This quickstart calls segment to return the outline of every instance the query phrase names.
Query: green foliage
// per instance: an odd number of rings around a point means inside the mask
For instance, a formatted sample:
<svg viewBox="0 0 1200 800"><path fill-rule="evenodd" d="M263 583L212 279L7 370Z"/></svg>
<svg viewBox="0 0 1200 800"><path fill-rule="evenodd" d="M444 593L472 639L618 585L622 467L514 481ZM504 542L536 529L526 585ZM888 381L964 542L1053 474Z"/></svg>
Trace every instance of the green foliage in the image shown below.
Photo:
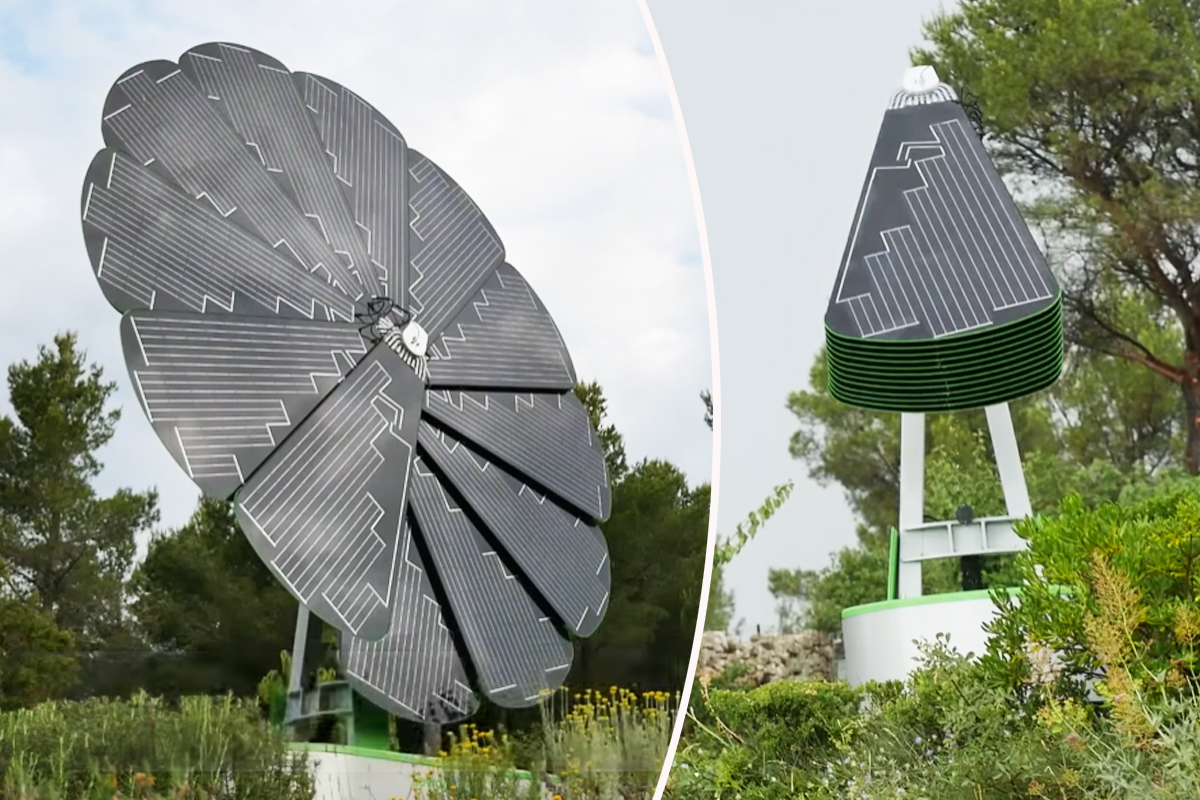
<svg viewBox="0 0 1200 800"><path fill-rule="evenodd" d="M746 521L737 525L734 534L729 537L718 536L715 546L709 598L705 619L705 630L728 630L733 621L735 602L733 594L723 583L723 568L752 540L759 530L778 510L786 501L794 489L794 481L789 481L774 488L758 509L750 513ZM700 395L706 407L705 421L712 429L713 409L711 392L705 391Z"/></svg>
<svg viewBox="0 0 1200 800"><path fill-rule="evenodd" d="M1134 504L1107 503L1089 510L1078 496L1067 497L1058 516L1033 518L1020 524L1017 531L1030 542L1030 549L1019 554L1014 565L1020 579L1029 583L1019 602L1001 600L1004 616L996 624L996 633L986 661L995 674L1011 686L1027 678L1029 671L1022 638L1061 653L1067 677L1089 678L1098 674L1104 665L1085 621L1102 610L1095 586L1100 570L1113 570L1126 580L1138 606L1144 609L1141 623L1129 632L1130 644L1138 653L1133 678L1147 689L1194 682L1200 667L1197 656L1200 636L1200 494L1188 489L1162 492ZM1056 585L1070 588L1069 596L1056 592Z"/></svg>
<svg viewBox="0 0 1200 800"><path fill-rule="evenodd" d="M86 652L113 646L121 640L125 577L133 562L136 536L157 522L156 495L121 489L108 498L98 497L90 484L102 468L95 452L111 439L120 412L107 406L115 385L104 381L101 368L87 363L73 335L58 335L53 348L40 347L36 362L23 361L8 368L8 388L15 416L0 417L0 561L6 566L5 587L10 597L35 598L39 608L53 613L57 626L74 634L77 648Z"/></svg>
<svg viewBox="0 0 1200 800"><path fill-rule="evenodd" d="M652 795L670 739L678 698L662 691L640 694L610 686L608 693L593 690L572 694L567 688L545 695L538 704L542 733L531 759L532 774L512 771L523 743L513 737L466 724L450 735L448 747L440 753L438 765L416 775L412 800L460 800L490 798L556 798L560 800L648 800Z"/></svg>
<svg viewBox="0 0 1200 800"><path fill-rule="evenodd" d="M842 684L818 682L778 681L746 691L702 688L692 703L689 741L681 742L668 790L671 797L766 798L793 796L786 792L816 779L816 769L839 754L855 728L862 694Z"/></svg>
<svg viewBox="0 0 1200 800"><path fill-rule="evenodd" d="M714 552L714 566L723 566L733 559L757 533L760 528L778 511L790 496L794 488L794 481L790 481L775 487L757 510L750 512L746 521L737 525L733 534L728 537L719 537Z"/></svg>
<svg viewBox="0 0 1200 800"><path fill-rule="evenodd" d="M252 694L260 677L277 663L278 653L291 647L298 605L262 562L240 529L231 503L203 497L189 522L173 532L155 535L130 581L131 606L140 634L157 652L179 654L156 677L156 691L174 694L234 692L241 697Z"/></svg>
<svg viewBox="0 0 1200 800"><path fill-rule="evenodd" d="M1200 693L1196 655L1200 641L1200 496L1188 479L1165 481L1155 491L1143 486L1136 502L1087 505L1076 495L1067 497L1055 517L1039 515L1018 524L1030 547L1013 564L1023 584L1017 603L1007 591L993 595L1000 615L993 621L987 652L973 660L951 650L944 638L923 646L923 664L904 682L860 687L861 705L851 705L841 685L780 682L749 692L714 691L695 697L667 797L761 800L907 797L928 800L1006 800L1039 798L1129 800L1189 800L1200 790ZM826 712L796 707L778 715L761 710L750 698L769 687L794 700L803 687L825 698ZM840 732L799 756L779 749L814 741L806 725L816 720L820 730ZM1089 700L1088 679L1101 700Z"/></svg>
<svg viewBox="0 0 1200 800"><path fill-rule="evenodd" d="M1051 390L1010 404L1034 513L1051 513L1069 493L1078 493L1093 504L1116 500L1184 479L1171 454L1181 452L1176 403L1147 390L1144 372L1138 365L1078 349L1070 356L1067 375ZM832 633L839 631L842 608L881 600L886 596L888 528L896 523L899 471L899 416L845 407L828 395L823 354L818 354L811 372L809 390L791 393L788 404L801 425L790 442L793 455L808 464L810 476L822 483L840 483L859 518L858 545L834 554L830 565L820 571L773 568L767 577L784 627L811 627ZM1002 514L1005 508L983 410L927 416L926 520L952 519L959 504L970 504L978 516ZM923 593L934 594L960 589L962 576L956 561L936 561L923 564ZM984 558L984 587L1011 586L1018 579L1009 556ZM1108 427L1097 434L1092 414ZM1097 397L1106 399L1101 415Z"/></svg>
<svg viewBox="0 0 1200 800"><path fill-rule="evenodd" d="M279 655L280 663L279 669L271 669L259 682L257 696L260 704L267 709L267 719L274 725L281 725L285 717L287 696L292 663L290 654L286 651L281 651Z"/></svg>
<svg viewBox="0 0 1200 800"><path fill-rule="evenodd" d="M576 384L575 394L588 412L591 423L597 431L602 450L604 454L610 483L616 484L625 477L629 469L625 452L623 438L613 424L605 425L608 411L607 402L603 395L603 391L599 384L594 382Z"/></svg>
<svg viewBox="0 0 1200 800"><path fill-rule="evenodd" d="M835 553L831 565L819 571L771 568L768 572L768 587L776 601L782 632L810 629L836 634L841 631L841 613L844 608L885 599L888 553L886 548L872 544L868 547L845 548ZM922 577L925 593L930 594L955 590L958 576L955 564L944 562L926 562Z"/></svg>
<svg viewBox="0 0 1200 800"><path fill-rule="evenodd" d="M607 405L598 383L580 384L575 391L599 430L612 488L612 514L601 526L611 553L621 555L612 559L612 586L604 625L591 637L577 642L577 657L569 680L576 685L598 685L638 683L646 688L662 688L683 683L695 634L708 535L710 488L707 483L692 487L678 467L660 459L644 459L630 467L620 433L606 420Z"/></svg>
<svg viewBox="0 0 1200 800"><path fill-rule="evenodd" d="M216 800L310 800L315 793L305 757L287 752L285 742L260 719L255 703L202 697L185 698L177 708L140 694L129 701L90 700L82 703L46 703L34 709L0 713L0 800L108 800L115 796L152 799L206 797Z"/></svg>
<svg viewBox="0 0 1200 800"><path fill-rule="evenodd" d="M1200 423L1196 423L1200 391L1200 310L1195 303L1195 264L1200 252L1196 221L1200 216L1200 134L1194 125L1199 42L1195 4L1186 0L1056 2L1052 0L968 0L930 20L924 27L928 45L913 51L913 63L932 64L950 84L969 87L979 102L990 152L1015 185L1029 188L1023 213L1042 231L1050 260L1062 279L1070 340L1092 353L1109 355L1138 371L1141 389L1119 380L1116 391L1077 397L1091 413L1092 448L1103 449L1120 469L1137 460L1142 446L1182 456L1190 473L1200 468ZM1123 426L1104 427L1117 417L1137 422L1142 439L1118 437ZM1157 417L1173 408L1170 426L1161 426ZM1187 447L1181 447L1176 431L1184 432ZM1129 416L1141 398L1142 414Z"/></svg>
<svg viewBox="0 0 1200 800"><path fill-rule="evenodd" d="M642 651L647 659L643 673L669 685L682 682L695 632L708 531L709 486L690 487L684 474L671 464L660 460L647 460L635 465L613 489L613 512L602 526L610 552L622 554L619 559L614 558L611 597L605 623L593 636L579 643L585 659L607 648ZM598 683L602 675L579 674L579 683Z"/></svg>
<svg viewBox="0 0 1200 800"><path fill-rule="evenodd" d="M28 707L60 695L73 685L77 679L78 665L73 657L74 639L71 633L58 628L51 613L39 610L36 598L0 598L0 710Z"/></svg>
<svg viewBox="0 0 1200 800"><path fill-rule="evenodd" d="M734 731L744 731L743 741L765 759L798 764L808 763L833 752L848 732L848 723L857 715L860 699L858 693L844 684L819 682L775 681L746 692L719 690L710 695L710 704L713 714Z"/></svg>

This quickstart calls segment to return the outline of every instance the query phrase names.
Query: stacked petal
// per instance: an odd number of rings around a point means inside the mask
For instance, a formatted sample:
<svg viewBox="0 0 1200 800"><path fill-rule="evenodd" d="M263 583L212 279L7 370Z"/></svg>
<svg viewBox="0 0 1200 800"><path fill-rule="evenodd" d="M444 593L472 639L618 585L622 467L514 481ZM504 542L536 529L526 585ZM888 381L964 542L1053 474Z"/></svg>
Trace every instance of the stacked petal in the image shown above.
<svg viewBox="0 0 1200 800"><path fill-rule="evenodd" d="M826 347L830 394L847 404L884 411L937 412L1000 404L1050 386L1060 376L1063 360L1063 323L1061 290L974 130L950 88L936 84L916 92L898 91L884 118L826 317Z"/></svg>

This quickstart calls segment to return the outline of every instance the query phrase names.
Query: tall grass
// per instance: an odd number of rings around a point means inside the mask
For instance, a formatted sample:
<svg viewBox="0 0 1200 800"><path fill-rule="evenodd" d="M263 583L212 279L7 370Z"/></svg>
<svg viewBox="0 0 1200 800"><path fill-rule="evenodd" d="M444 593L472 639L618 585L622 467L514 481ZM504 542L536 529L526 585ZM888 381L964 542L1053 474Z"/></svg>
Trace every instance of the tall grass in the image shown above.
<svg viewBox="0 0 1200 800"><path fill-rule="evenodd" d="M540 705L542 716L542 743L533 775L517 773L511 768L515 760L514 747L507 737L464 724L452 738L448 750L441 753L441 765L417 777L412 800L527 800L542 798L554 800L638 800L651 798L668 746L679 696L661 692L636 693L612 686L608 693L593 691L573 693L565 689L546 695Z"/></svg>
<svg viewBox="0 0 1200 800"><path fill-rule="evenodd" d="M173 707L142 694L129 701L94 699L76 703L52 702L31 709L0 713L0 800L111 800L115 797L154 800L204 798L208 800L311 800L315 792L305 755L288 752L281 734L263 722L256 702L229 698L188 697Z"/></svg>

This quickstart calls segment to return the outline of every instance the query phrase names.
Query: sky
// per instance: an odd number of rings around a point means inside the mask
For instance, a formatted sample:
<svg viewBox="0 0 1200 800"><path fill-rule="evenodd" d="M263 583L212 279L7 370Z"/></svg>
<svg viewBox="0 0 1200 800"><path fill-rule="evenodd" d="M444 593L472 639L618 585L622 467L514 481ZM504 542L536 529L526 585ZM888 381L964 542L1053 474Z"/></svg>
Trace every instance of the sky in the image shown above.
<svg viewBox="0 0 1200 800"><path fill-rule="evenodd" d="M158 441L137 404L120 350L117 312L107 305L91 272L80 227L80 196L85 169L102 145L100 111L112 82L129 67L152 59L175 60L190 47L213 40L243 44L270 54L292 69L326 76L366 98L402 132L409 144L436 162L469 193L501 235L509 262L522 272L557 321L581 380L599 380L630 458L667 458L698 484L712 477L712 436L705 425L699 393L713 384L708 312L697 222L683 152L662 72L636 2L567 0L440 0L436 2L345 0L207 0L201 3L152 3L139 0L0 0L0 214L0 365L30 358L59 331L75 330L88 354L118 386L115 400L124 410L115 438L99 455L106 466L96 488L159 489L163 527L181 525L193 512L198 492Z"/></svg>
<svg viewBox="0 0 1200 800"><path fill-rule="evenodd" d="M921 22L940 9L937 0L842 0L835 2L780 0L647 0L675 85L692 150L704 211L714 284L720 356L718 530L727 534L779 484L795 479L792 498L725 570L746 634L776 625L774 602L766 588L769 568L820 568L829 564L831 553L855 542L855 522L839 486L820 487L787 449L798 420L785 409L788 393L808 386L809 369L824 340L823 317L886 104L909 66L908 50L921 43Z"/></svg>

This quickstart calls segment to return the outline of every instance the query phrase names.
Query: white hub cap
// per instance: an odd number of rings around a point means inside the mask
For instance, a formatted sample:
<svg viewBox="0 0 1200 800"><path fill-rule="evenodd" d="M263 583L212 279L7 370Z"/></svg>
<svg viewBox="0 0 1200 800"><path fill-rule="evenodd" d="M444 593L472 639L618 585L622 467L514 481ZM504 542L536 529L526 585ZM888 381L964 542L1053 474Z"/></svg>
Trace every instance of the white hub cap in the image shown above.
<svg viewBox="0 0 1200 800"><path fill-rule="evenodd" d="M421 326L414 321L407 324L402 331L402 340L406 348L414 355L421 358L425 357L428 343L428 334Z"/></svg>
<svg viewBox="0 0 1200 800"><path fill-rule="evenodd" d="M906 70L902 85L905 91L912 94L919 94L933 90L941 84L934 68L930 66L920 66Z"/></svg>

